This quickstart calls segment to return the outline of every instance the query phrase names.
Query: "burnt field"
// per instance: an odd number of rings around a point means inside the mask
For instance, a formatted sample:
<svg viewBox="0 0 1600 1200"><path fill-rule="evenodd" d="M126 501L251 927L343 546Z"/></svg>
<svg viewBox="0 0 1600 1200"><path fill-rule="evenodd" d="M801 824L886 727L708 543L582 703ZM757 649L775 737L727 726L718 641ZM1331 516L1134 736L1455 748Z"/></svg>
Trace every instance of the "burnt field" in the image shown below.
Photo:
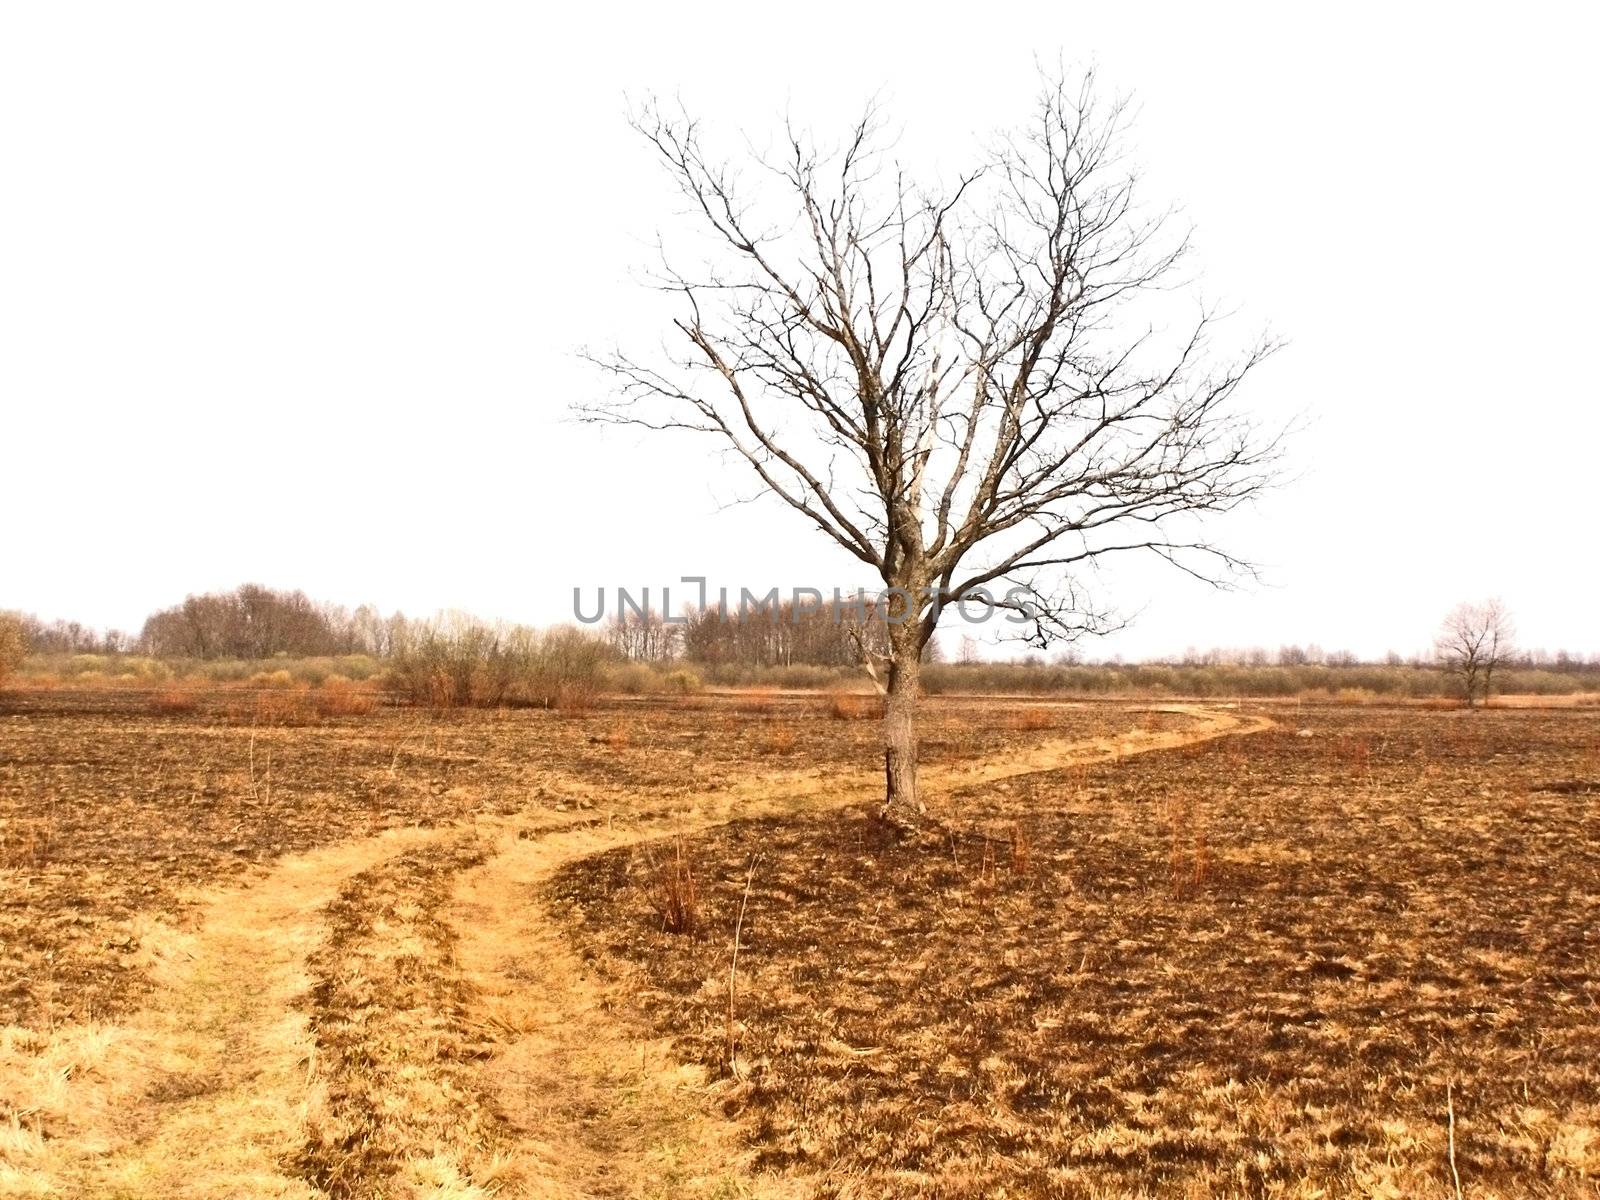
<svg viewBox="0 0 1600 1200"><path fill-rule="evenodd" d="M913 842L891 839L865 808L882 783L876 706L865 697L756 693L609 700L583 710L435 711L228 689L183 694L53 690L7 696L0 738L0 1193L76 1196L482 1197L493 1196L1453 1196L1594 1196L1600 1164L1600 714L1591 709L1458 711L1389 707L1065 704L940 697L925 705L924 775L938 825Z"/></svg>
<svg viewBox="0 0 1600 1200"><path fill-rule="evenodd" d="M1188 1195L1595 1196L1600 1180L1600 715L1580 710L1464 712L1291 706L1275 709L1276 729L1114 762L1022 777L942 797L943 834L915 846L887 840L864 810L723 825L670 846L628 847L568 865L547 899L628 1011L706 1070L758 1166L821 1196L1077 1196ZM694 882L692 933L663 930L665 867L681 860ZM730 954L747 885L730 1017Z"/></svg>
<svg viewBox="0 0 1600 1200"><path fill-rule="evenodd" d="M760 694L604 702L584 712L375 709L365 716L323 716L303 695L225 691L184 694L181 705L159 692L55 689L0 697L0 1027L113 1018L135 1006L147 988L140 941L151 920L182 921L197 894L223 884L246 887L281 857L403 826L437 827L523 812L592 813L626 821L691 808L702 794L763 777L777 790L802 788L873 762L878 733L869 698ZM932 765L999 758L1047 739L1086 737L1125 719L1119 710L952 700L930 702L924 754Z"/></svg>

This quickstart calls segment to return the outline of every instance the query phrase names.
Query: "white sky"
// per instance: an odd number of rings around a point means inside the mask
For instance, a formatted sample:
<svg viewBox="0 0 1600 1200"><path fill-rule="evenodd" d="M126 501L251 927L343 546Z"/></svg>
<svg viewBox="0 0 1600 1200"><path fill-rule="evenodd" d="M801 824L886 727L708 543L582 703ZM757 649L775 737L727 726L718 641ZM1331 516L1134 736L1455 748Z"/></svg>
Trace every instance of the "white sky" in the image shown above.
<svg viewBox="0 0 1600 1200"><path fill-rule="evenodd" d="M1133 139L1150 200L1178 202L1195 225L1206 294L1238 307L1241 335L1267 324L1290 341L1245 397L1261 413L1308 418L1292 454L1299 481L1216 530L1230 547L1267 565L1269 587L1218 596L1167 571L1111 568L1096 587L1141 618L1133 630L1085 651L1135 656L1201 646L1315 641L1368 653L1422 648L1454 601L1499 593L1516 612L1524 644L1600 651L1595 525L1600 417L1590 359L1597 323L1596 6L1007 5L991 20L980 5L620 6L285 4L7 4L0 18L0 605L135 629L152 608L248 580L420 614L447 606L544 623L568 615L573 585L659 584L697 573L738 588L863 582L822 538L778 507L717 508L749 487L701 441L600 433L566 420L567 404L604 385L574 358L578 347L655 338L632 273L672 208L653 162L623 121L624 95L677 93L716 130L767 129L783 110L826 132L880 92L914 152L956 166L975 136L1021 119L1033 85L1032 56L1096 62L1107 90L1133 92L1141 110Z"/></svg>

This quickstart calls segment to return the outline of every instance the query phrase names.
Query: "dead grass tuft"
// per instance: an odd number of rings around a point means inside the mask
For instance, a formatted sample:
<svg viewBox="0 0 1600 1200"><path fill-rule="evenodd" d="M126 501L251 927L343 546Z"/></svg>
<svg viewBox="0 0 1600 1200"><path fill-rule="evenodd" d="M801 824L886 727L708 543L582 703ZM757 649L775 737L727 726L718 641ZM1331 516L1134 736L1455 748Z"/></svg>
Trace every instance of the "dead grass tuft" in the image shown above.
<svg viewBox="0 0 1600 1200"><path fill-rule="evenodd" d="M322 683L315 696L315 707L320 716L327 717L365 716L371 714L377 706L377 696L371 688L340 676L331 676Z"/></svg>
<svg viewBox="0 0 1600 1200"><path fill-rule="evenodd" d="M825 709L830 719L842 721L871 720L881 719L883 714L883 704L881 698L852 692L836 691L829 694L825 703Z"/></svg>
<svg viewBox="0 0 1600 1200"><path fill-rule="evenodd" d="M762 740L762 748L765 753L773 755L788 755L794 752L798 740L793 729L779 725L768 730Z"/></svg>
<svg viewBox="0 0 1600 1200"><path fill-rule="evenodd" d="M616 751L628 749L631 744L631 735L627 727L619 725L591 738L591 741L605 746L609 749Z"/></svg>
<svg viewBox="0 0 1600 1200"><path fill-rule="evenodd" d="M1016 710L1012 715L1008 723L1011 729L1021 732L1038 732L1053 728L1055 724L1054 714L1048 708L1041 706L1030 706Z"/></svg>
<svg viewBox="0 0 1600 1200"><path fill-rule="evenodd" d="M1169 832L1169 851L1168 855L1169 885L1174 895L1181 896L1200 887L1206 882L1210 869L1210 855L1204 809L1190 794L1184 792L1170 798L1166 804Z"/></svg>
<svg viewBox="0 0 1600 1200"><path fill-rule="evenodd" d="M1020 822L1012 826L1010 841L1010 867L1015 874L1028 874L1032 869L1033 859L1032 844Z"/></svg>
<svg viewBox="0 0 1600 1200"><path fill-rule="evenodd" d="M301 685L283 690L262 690L235 700L225 707L224 716L229 723L239 725L284 727L295 727L315 724L319 718L318 707L310 687Z"/></svg>
<svg viewBox="0 0 1600 1200"><path fill-rule="evenodd" d="M197 688L184 685L174 685L162 689L153 694L148 702L148 708L151 713L157 715L187 715L198 711L201 706L201 694Z"/></svg>
<svg viewBox="0 0 1600 1200"><path fill-rule="evenodd" d="M758 689L742 694L734 703L735 711L748 715L766 715L773 711L776 701L775 693L770 689Z"/></svg>
<svg viewBox="0 0 1600 1200"><path fill-rule="evenodd" d="M666 933L694 937L701 931L701 919L697 886L683 839L679 838L673 840L671 853L660 861L651 863L652 881L650 899Z"/></svg>

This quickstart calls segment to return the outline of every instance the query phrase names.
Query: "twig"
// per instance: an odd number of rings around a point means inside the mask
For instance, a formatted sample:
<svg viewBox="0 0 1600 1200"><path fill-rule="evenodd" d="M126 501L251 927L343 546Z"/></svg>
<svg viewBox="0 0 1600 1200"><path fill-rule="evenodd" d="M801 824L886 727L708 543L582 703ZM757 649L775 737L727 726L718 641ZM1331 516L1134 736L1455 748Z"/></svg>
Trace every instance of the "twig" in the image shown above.
<svg viewBox="0 0 1600 1200"><path fill-rule="evenodd" d="M1453 1181L1456 1200L1462 1200L1463 1194L1456 1163L1455 1128L1455 1117L1453 1105L1453 1084L1447 1083L1447 1125L1448 1159Z"/></svg>
<svg viewBox="0 0 1600 1200"><path fill-rule="evenodd" d="M752 855L746 883L738 913L731 954L728 993L728 1008L725 1055L730 1072L737 1075L735 1056L735 1020L737 960L742 936L742 926L753 881L754 872L758 859L757 855Z"/></svg>

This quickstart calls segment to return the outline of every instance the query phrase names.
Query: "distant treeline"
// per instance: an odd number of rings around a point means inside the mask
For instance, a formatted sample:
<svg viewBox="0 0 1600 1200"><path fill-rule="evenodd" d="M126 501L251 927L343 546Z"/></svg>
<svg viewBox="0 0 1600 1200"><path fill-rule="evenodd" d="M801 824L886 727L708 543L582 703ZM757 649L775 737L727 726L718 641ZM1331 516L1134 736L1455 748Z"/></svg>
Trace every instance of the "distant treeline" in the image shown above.
<svg viewBox="0 0 1600 1200"><path fill-rule="evenodd" d="M1320 664L1247 666L1234 664L1060 664L1008 663L947 664L925 670L922 681L929 691L1039 694L1282 697L1323 695L1349 699L1364 697L1410 699L1456 696L1460 691L1460 680L1430 663L1324 665ZM1506 694L1559 695L1600 691L1600 664L1584 665L1569 662L1561 668L1520 664L1504 667L1496 674L1496 692Z"/></svg>
<svg viewBox="0 0 1600 1200"><path fill-rule="evenodd" d="M408 623L401 614L385 617L369 605L352 610L311 601L303 592L275 590L251 583L228 592L189 596L182 603L150 615L137 636L118 630L98 631L75 621L58 620L47 622L27 613L8 614L21 629L29 654L45 656L134 654L164 659L253 660L282 656L319 656L361 654L384 657L392 652L397 634Z"/></svg>
<svg viewBox="0 0 1600 1200"><path fill-rule="evenodd" d="M887 650L887 631L880 612L864 599L856 604L845 602L835 608L825 603L796 605L793 601L761 600L735 610L716 607L690 608L679 620L669 621L658 612L623 609L604 626L606 638L619 656L629 662L658 663L680 661L707 667L855 667L860 663L863 644L879 654ZM937 660L936 642L929 660Z"/></svg>
<svg viewBox="0 0 1600 1200"><path fill-rule="evenodd" d="M188 596L182 603L147 617L136 645L137 652L158 658L225 659L263 659L280 655L299 656L362 654L385 658L394 651L408 623L402 614L385 616L366 604L353 610L313 602L302 591L279 591L251 583L230 592Z"/></svg>
<svg viewBox="0 0 1600 1200"><path fill-rule="evenodd" d="M304 593L248 584L228 592L198 595L149 616L137 637L17 614L6 617L12 651L61 662L54 670L111 674L190 673L219 678L247 678L264 661L291 660L311 675L383 676L394 689L413 698L444 703L559 703L561 698L607 689L631 692L682 691L709 685L807 688L861 686L860 649L884 649L884 622L869 608L844 613L774 601L734 615L715 609L690 611L682 622L666 622L659 613L627 611L600 628L541 631L454 614L420 621L365 605L353 609L313 602ZM1048 661L1036 653L1011 662L982 661L977 640L957 627L945 634L959 647L953 663L932 654L923 682L931 692L1001 692L1111 695L1284 696L1339 693L1418 698L1453 694L1457 684L1431 660L1390 654L1382 663L1363 663L1353 654L1309 645L1189 652L1167 662L1081 661L1071 648ZM1548 695L1600 690L1600 657L1530 651L1513 655L1496 674L1497 691Z"/></svg>

